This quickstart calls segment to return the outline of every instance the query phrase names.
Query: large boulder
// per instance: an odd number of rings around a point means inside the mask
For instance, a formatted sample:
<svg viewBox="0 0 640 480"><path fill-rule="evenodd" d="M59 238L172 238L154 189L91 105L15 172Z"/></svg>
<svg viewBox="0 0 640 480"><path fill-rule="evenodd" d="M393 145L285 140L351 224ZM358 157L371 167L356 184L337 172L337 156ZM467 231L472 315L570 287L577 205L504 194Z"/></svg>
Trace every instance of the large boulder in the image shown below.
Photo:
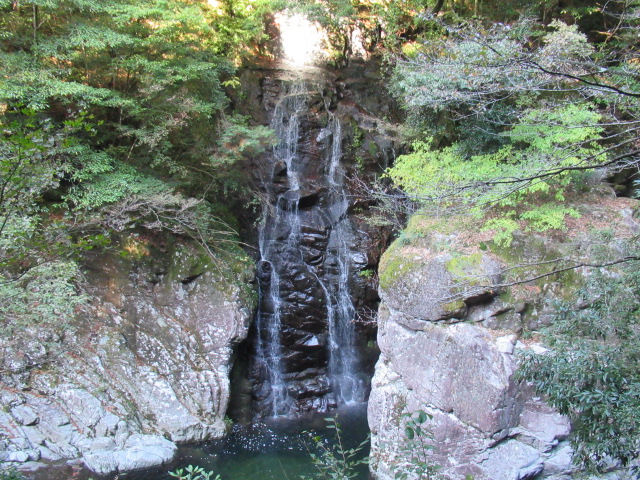
<svg viewBox="0 0 640 480"><path fill-rule="evenodd" d="M519 480L531 478L571 478L570 422L537 396L530 385L517 380L518 352L523 349L542 354L547 350L537 343L531 332L553 321L553 304L558 299L575 299L588 269L568 270L559 275L547 276L555 267L568 265L553 259L569 259L592 263L594 245L602 245L594 231L612 224L621 236L640 231L632 213L638 202L628 199L617 199L603 188L584 197L582 204L575 206L583 213L580 219L569 219L569 231L548 233L516 232L510 245L499 245L492 241L492 232L483 230L481 221L465 217L438 219L416 216L410 220L408 228L383 256L379 270L381 304L378 316L378 341L381 352L376 368L369 404L369 422L372 436L371 471L376 479L389 480L396 477L401 466L416 456L415 449L408 451L408 439L405 433L406 415L422 410L431 416L423 425L427 449L417 457L432 465L438 465L445 478L463 479L469 474L476 480ZM607 247L614 257L619 245L612 241Z"/></svg>

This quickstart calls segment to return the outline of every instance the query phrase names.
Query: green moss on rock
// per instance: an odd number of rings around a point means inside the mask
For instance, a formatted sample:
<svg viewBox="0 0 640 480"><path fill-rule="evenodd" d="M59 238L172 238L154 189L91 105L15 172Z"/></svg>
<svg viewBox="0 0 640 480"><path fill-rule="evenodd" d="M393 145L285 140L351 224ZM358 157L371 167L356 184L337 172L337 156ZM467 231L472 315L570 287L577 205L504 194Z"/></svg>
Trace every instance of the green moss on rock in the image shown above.
<svg viewBox="0 0 640 480"><path fill-rule="evenodd" d="M480 253L472 253L474 254L460 256L456 256L446 262L445 267L448 272L453 276L461 280L470 285L476 285L482 283L484 276L486 273L482 268L482 261L483 255Z"/></svg>
<svg viewBox="0 0 640 480"><path fill-rule="evenodd" d="M403 277L420 268L422 264L405 255L402 246L392 246L383 256L380 263L379 272L379 283L381 288L386 289L393 288Z"/></svg>

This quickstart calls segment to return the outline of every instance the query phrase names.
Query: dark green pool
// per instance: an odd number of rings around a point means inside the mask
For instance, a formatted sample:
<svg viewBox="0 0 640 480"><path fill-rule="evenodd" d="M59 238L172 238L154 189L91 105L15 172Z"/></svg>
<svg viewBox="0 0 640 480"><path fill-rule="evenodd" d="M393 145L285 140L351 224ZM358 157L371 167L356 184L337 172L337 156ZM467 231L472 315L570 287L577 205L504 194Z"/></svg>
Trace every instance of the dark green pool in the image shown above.
<svg viewBox="0 0 640 480"><path fill-rule="evenodd" d="M191 464L200 466L220 474L223 480L298 480L302 476L311 476L315 470L309 455L310 451L316 451L308 432L318 435L328 447L335 443L335 430L327 429L326 415L312 415L294 420L286 419L271 419L265 422L246 426L235 425L231 434L224 439L204 444L180 447L175 461L166 468L148 471L100 477L83 469L79 470L68 466L46 469L28 477L33 480L88 480L92 478L96 480L172 480L167 472ZM334 414L341 427L343 444L345 449L353 448L367 438L366 404L343 407ZM358 480L364 480L368 477L367 466L360 466ZM368 452L368 445L363 453L364 457Z"/></svg>

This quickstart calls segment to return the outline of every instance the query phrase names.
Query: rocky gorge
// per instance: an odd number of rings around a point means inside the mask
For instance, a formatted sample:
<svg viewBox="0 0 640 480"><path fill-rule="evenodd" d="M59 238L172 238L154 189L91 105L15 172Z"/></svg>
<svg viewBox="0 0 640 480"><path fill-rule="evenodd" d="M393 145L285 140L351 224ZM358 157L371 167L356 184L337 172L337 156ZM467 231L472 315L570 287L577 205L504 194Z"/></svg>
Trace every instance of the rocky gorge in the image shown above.
<svg viewBox="0 0 640 480"><path fill-rule="evenodd" d="M390 121L391 102L374 94L380 87L379 63L356 59L341 71L311 67L298 71L285 63L248 68L239 77L246 96L238 100L237 110L249 112L256 123L272 127L278 139L275 147L253 161L252 176L264 198L262 215L247 222L248 240L257 246L253 265L247 254L235 250L213 260L195 241L170 234L142 230L116 237L109 247L83 256L83 288L89 303L79 308L73 326L56 338L30 337L28 352L5 350L2 397L5 408L0 419L3 461L15 463L27 470L42 467L46 462L79 461L92 472L104 475L148 468L170 462L180 443L202 442L225 435L229 425L228 410L249 410L248 416L294 416L367 400L375 355L375 333L370 318L379 301L372 275L391 231L368 220L351 179L370 177L389 164L398 145L397 125ZM243 372L237 382L234 405L229 406L231 369L235 362ZM356 324L356 316L370 319Z"/></svg>
<svg viewBox="0 0 640 480"><path fill-rule="evenodd" d="M0 360L0 460L27 470L70 459L101 475L112 475L169 463L180 445L224 437L235 415L251 420L262 417L296 417L312 412L330 412L342 404L367 402L371 441L371 478L390 480L415 457L407 451L406 416L421 410L428 414L423 461L440 466L439 474L451 479L508 480L573 478L571 424L517 375L520 353L546 354L536 332L553 321L556 300L575 299L590 270L577 268L550 275L556 258L592 263L596 249L623 249L613 241L604 245L596 232L610 227L622 238L639 234L638 201L616 197L609 188L595 182L571 202L581 218L571 219L567 229L548 232L515 231L510 246L495 242L478 218L462 215L442 217L413 213L406 228L392 239L390 223L380 223L377 200L365 197L359 188L381 174L405 148L400 127L403 117L393 98L384 94L380 57L352 56L343 65L295 67L276 58L238 71L239 93L232 95L235 109L256 124L273 129L274 145L245 165L260 201L256 212L244 215L242 229L247 249L228 252L215 261L192 238L142 229L115 235L109 247L82 254L82 288L86 298L65 334L29 330L18 346L4 338ZM608 478L625 478L614 471Z"/></svg>

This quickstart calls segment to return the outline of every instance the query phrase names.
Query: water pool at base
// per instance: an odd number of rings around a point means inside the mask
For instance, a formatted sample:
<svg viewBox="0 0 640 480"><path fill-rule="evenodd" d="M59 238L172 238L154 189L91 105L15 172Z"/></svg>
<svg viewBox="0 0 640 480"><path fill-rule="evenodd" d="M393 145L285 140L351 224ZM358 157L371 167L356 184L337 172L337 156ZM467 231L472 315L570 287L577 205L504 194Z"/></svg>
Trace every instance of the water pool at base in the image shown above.
<svg viewBox="0 0 640 480"><path fill-rule="evenodd" d="M316 451L308 432L321 437L327 446L335 444L335 430L327 428L326 414L315 414L293 420L281 418L269 419L264 422L245 426L235 425L230 435L223 439L202 444L180 447L175 460L164 468L109 476L99 476L91 473L85 469L64 465L42 469L26 477L31 480L173 480L168 472L190 465L197 465L221 475L222 480L299 480L301 476L311 477L316 471L309 454ZM341 427L344 449L354 448L367 438L369 432L366 419L366 403L352 406L346 406L333 413ZM357 480L366 480L368 476L367 465L361 465ZM362 458L368 454L368 444L362 453Z"/></svg>

